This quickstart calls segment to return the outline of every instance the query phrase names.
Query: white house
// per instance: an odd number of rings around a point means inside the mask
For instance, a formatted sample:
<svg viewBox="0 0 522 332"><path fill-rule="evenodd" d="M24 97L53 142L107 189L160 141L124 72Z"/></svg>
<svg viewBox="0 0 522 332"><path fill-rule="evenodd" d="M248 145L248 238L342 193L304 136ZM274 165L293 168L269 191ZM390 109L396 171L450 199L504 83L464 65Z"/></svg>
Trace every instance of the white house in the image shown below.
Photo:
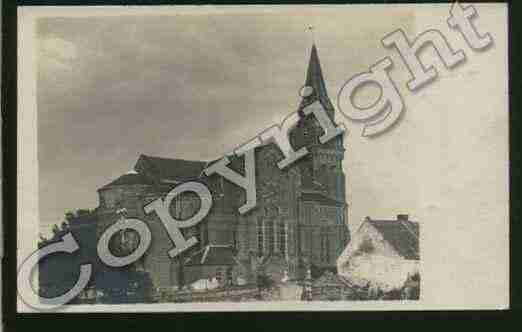
<svg viewBox="0 0 522 332"><path fill-rule="evenodd" d="M368 285L373 288L379 288L386 292L395 289L401 288L409 277L419 272L420 257L419 252L419 223L408 220L408 215L398 215L396 220L376 220L366 217L337 261L338 273L347 278L353 283L362 287Z"/></svg>

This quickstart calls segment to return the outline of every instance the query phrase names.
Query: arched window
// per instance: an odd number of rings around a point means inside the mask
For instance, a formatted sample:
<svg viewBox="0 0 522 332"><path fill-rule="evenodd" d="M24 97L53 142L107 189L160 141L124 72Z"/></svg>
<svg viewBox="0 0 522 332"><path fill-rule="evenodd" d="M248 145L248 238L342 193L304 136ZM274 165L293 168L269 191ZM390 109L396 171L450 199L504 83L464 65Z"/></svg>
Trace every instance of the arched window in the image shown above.
<svg viewBox="0 0 522 332"><path fill-rule="evenodd" d="M277 236L278 236L279 251L284 257L286 254L287 247L286 238L286 229L284 221L281 221L277 224L279 225L278 230Z"/></svg>
<svg viewBox="0 0 522 332"><path fill-rule="evenodd" d="M272 253L274 249L274 221L272 220L268 220L266 223L266 231L267 249L267 253Z"/></svg>
<svg viewBox="0 0 522 332"><path fill-rule="evenodd" d="M264 235L263 222L262 218L258 218L257 223L257 239L258 245L257 249L258 253L258 256L262 256L263 255L264 247Z"/></svg>
<svg viewBox="0 0 522 332"><path fill-rule="evenodd" d="M184 220L193 216L198 210L200 206L200 200L196 193L189 192L180 194L173 199L169 210L172 216L177 219Z"/></svg>
<svg viewBox="0 0 522 332"><path fill-rule="evenodd" d="M328 228L325 226L321 226L320 233L321 254L321 260L324 262L329 262L330 258L329 251Z"/></svg>
<svg viewBox="0 0 522 332"><path fill-rule="evenodd" d="M205 221L200 223L195 226L195 237L197 238L200 248L202 248L208 244L208 221Z"/></svg>

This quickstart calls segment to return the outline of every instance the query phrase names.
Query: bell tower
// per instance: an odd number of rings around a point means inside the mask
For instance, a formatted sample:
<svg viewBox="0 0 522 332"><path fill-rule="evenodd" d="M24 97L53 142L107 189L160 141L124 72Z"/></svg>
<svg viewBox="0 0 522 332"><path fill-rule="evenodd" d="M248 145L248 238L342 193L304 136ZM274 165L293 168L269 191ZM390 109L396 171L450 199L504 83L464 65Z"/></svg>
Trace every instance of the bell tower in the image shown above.
<svg viewBox="0 0 522 332"><path fill-rule="evenodd" d="M305 107L322 107L326 112L332 121L335 121L335 110L328 95L316 46L313 44L311 51L305 82L300 92L302 99L298 109L301 119L298 125L299 130L295 138L295 142L297 146L305 146L309 149L310 153L301 164L303 177L302 182L306 189L313 189L321 192L331 198L341 202L346 202L345 179L342 164L344 156L343 135L337 136L331 140L323 144L320 143L318 138L323 134L323 130L312 114L305 116L302 111Z"/></svg>

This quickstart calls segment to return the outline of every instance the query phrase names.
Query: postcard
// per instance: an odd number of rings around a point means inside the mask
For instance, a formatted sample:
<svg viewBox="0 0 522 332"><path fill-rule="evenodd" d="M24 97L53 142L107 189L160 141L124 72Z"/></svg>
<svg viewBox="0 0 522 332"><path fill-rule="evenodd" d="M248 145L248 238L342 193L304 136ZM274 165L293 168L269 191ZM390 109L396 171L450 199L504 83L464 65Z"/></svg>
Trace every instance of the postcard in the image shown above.
<svg viewBox="0 0 522 332"><path fill-rule="evenodd" d="M18 97L17 262L18 312L131 312L509 309L509 136L507 4L457 3L413 5L185 6L18 7Z"/></svg>

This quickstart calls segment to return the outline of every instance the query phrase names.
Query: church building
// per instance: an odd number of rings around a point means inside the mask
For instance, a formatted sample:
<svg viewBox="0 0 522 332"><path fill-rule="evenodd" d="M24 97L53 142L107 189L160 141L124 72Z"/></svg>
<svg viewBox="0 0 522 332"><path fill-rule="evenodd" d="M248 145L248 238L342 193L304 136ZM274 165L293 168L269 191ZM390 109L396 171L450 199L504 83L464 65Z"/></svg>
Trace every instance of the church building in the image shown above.
<svg viewBox="0 0 522 332"><path fill-rule="evenodd" d="M135 268L148 272L155 288L176 287L213 277L217 274L231 273L235 280L243 280L247 283L254 283L259 274L267 275L277 282L283 278L302 279L309 270L316 271L335 270L337 259L350 240L347 217L346 184L342 163L344 157L343 136L339 135L322 145L318 138L323 134L323 130L313 115L304 116L301 110L311 105L324 108L330 118L334 121L334 108L327 92L316 47L312 46L304 87L307 91L297 105L301 116L297 125L290 133L290 142L296 151L305 145L310 153L284 169L278 169L277 162L284 158L277 145L270 144L255 148L257 207L242 215L237 210L245 201L245 191L217 174L208 176L202 171L214 161L194 161L141 155L135 164L133 171L120 177L98 189L99 205L97 209L97 235L98 239L105 230L119 219L118 210L125 209L127 217L140 219L147 223L152 233L151 245L141 260L135 263ZM205 184L212 193L213 203L209 214L198 225L183 230L185 237L194 236L198 239L198 244L172 260L167 253L174 245L156 214L146 215L143 208L146 204L164 195L174 187L188 181L197 181ZM189 218L198 210L200 202L195 194L183 193L174 200L170 208L171 215L177 219ZM243 157L230 157L229 167L243 174ZM220 280L225 280L228 276L222 275ZM289 114L297 110L288 109Z"/></svg>

